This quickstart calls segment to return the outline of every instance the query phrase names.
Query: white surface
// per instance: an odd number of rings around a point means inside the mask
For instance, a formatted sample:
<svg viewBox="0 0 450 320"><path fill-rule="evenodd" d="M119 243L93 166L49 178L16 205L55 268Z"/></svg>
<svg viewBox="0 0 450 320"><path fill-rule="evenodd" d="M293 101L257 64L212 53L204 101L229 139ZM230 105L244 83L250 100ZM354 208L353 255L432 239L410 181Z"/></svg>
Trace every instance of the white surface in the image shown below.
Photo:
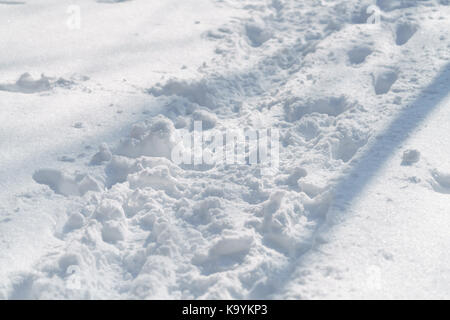
<svg viewBox="0 0 450 320"><path fill-rule="evenodd" d="M382 11L380 25L367 24L365 10L373 1L290 1L214 0L164 1L136 0L106 3L92 0L76 1L81 10L81 29L69 30L67 25L69 1L44 0L12 5L0 2L0 67L0 297L5 299L74 298L170 298L289 298L300 299L347 298L448 298L450 293L450 221L449 110L448 85L450 77L449 6L442 1L377 2ZM277 128L281 133L280 170L276 176L260 176L257 166L218 166L205 171L176 166L164 157L173 145L176 128L184 121L189 127L194 113L219 130ZM406 149L421 152L419 161L406 165L401 162ZM132 136L135 146L126 145Z"/></svg>

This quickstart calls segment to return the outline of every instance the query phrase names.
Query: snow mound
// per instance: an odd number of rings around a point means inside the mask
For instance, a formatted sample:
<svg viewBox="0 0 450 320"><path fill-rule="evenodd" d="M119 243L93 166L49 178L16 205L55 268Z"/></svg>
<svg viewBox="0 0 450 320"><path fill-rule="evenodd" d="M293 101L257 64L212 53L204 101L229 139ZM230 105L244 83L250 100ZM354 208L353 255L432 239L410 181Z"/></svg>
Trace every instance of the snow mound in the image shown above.
<svg viewBox="0 0 450 320"><path fill-rule="evenodd" d="M59 78L47 77L43 73L39 79L35 79L30 73L23 73L19 78L14 84L0 84L0 91L6 91L20 93L30 94L43 92L48 91L55 87L71 87L76 83L72 80L68 80L63 78ZM86 79L83 79L84 82Z"/></svg>
<svg viewBox="0 0 450 320"><path fill-rule="evenodd" d="M102 184L94 178L89 175L83 174L77 174L76 177L72 177L58 170L52 169L40 169L34 173L33 178L37 183L46 185L56 193L66 196L79 196L84 194L90 191L102 191Z"/></svg>
<svg viewBox="0 0 450 320"><path fill-rule="evenodd" d="M41 74L41 78L36 80L28 73L23 73L20 77L15 84L6 84L0 85L0 90L8 91L12 92L29 93L34 93L39 92L51 90L51 86L49 78Z"/></svg>
<svg viewBox="0 0 450 320"><path fill-rule="evenodd" d="M132 158L136 158L142 156L149 156L170 158L172 149L175 145L174 136L173 136L175 128L172 122L168 119L162 116L155 119L149 124L145 124L140 131L135 130L131 132L131 136L127 139L123 140L116 150L116 154L126 156Z"/></svg>
<svg viewBox="0 0 450 320"><path fill-rule="evenodd" d="M215 97L217 93L215 88L210 86L206 81L194 82L171 80L165 84L156 86L148 90L148 93L154 95L155 97L164 96L173 96L173 95L185 98L191 102L211 109L216 109L216 104Z"/></svg>

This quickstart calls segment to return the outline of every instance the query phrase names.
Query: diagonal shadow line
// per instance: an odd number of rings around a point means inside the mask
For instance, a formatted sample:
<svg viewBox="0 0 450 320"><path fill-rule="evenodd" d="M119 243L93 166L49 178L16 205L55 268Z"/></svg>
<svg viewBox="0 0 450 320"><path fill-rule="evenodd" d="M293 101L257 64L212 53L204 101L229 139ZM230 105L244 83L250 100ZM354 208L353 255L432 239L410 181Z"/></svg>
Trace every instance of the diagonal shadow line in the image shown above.
<svg viewBox="0 0 450 320"><path fill-rule="evenodd" d="M331 213L333 208L344 208L359 196L362 192L375 177L377 173L387 161L391 158L395 151L409 136L431 113L450 92L450 63L447 63L441 70L430 84L420 94L418 98L402 110L364 154L354 161L344 177L334 186L335 194L333 203L329 213Z"/></svg>
<svg viewBox="0 0 450 320"><path fill-rule="evenodd" d="M396 150L448 95L450 91L450 62L441 69L441 70L429 85L419 94L418 98L403 109L381 134L366 152L351 162L348 170L344 171L343 175L334 186L334 198L326 215L315 230L310 246L297 256L292 266L283 270L284 274L279 272L277 280L278 284L275 292L263 294L262 298L270 298L277 297L284 292L285 287L296 277L297 271L306 266L305 255L314 250L320 249L321 244L315 241L317 235L327 232L344 219L348 207L366 188L386 162L390 159Z"/></svg>

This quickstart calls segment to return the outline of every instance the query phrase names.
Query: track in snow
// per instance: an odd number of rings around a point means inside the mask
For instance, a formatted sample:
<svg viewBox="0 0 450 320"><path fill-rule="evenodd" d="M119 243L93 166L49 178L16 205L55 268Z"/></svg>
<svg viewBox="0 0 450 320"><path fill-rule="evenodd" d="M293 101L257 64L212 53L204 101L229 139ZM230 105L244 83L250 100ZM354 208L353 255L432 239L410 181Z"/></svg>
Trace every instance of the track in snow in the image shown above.
<svg viewBox="0 0 450 320"><path fill-rule="evenodd" d="M448 49L436 33L431 40L439 52L421 52L416 50L426 37L421 30L433 30L437 22L421 23L419 17L427 14L439 16L434 7L393 8L381 5L385 21L377 26L365 24L366 2L333 1L333 5L316 1L273 1L262 4L258 1L227 1L222 5L245 11L248 18L237 18L204 34L205 40L215 43L215 55L198 69L199 75L190 79L168 79L143 90L154 98L162 113L145 119L130 130L129 136L111 145L102 145L82 172L41 168L32 175L36 182L47 186L57 194L55 201L69 201L66 220L55 229L55 247L36 264L33 270L17 274L5 288L5 298L226 298L322 297L314 294L317 282L310 286L301 283L311 271L302 265L305 255L314 254L327 239L325 231L336 218L333 211L337 208L344 212L383 162L430 108L414 98L435 75L424 63L433 54L440 54L443 59L432 61L434 69L441 68L448 56ZM210 168L178 166L168 159L177 130L191 127L193 120L201 120L212 129L225 130L243 128L276 128L281 132L280 169L276 176L263 176L258 166L218 166ZM412 119L387 147L377 136L392 117L397 117L392 126L395 130L403 125L403 118ZM447 91L439 86L448 76L445 70L428 89L445 98ZM436 173L435 180L445 184L445 174ZM340 268L318 265L330 274ZM413 64L403 58L408 54L421 63ZM408 9L414 22L402 16ZM405 116L416 109L420 112L413 117ZM12 92L17 85L4 87ZM371 158L379 149L378 158Z"/></svg>

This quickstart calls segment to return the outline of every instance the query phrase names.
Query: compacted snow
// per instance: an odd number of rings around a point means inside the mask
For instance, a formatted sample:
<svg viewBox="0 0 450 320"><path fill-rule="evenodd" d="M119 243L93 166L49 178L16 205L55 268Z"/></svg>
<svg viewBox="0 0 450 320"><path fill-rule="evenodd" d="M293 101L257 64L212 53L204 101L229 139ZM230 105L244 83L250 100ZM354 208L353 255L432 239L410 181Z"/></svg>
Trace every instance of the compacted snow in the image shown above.
<svg viewBox="0 0 450 320"><path fill-rule="evenodd" d="M43 0L37 1L0 1L0 67L0 291L0 299L222 299L450 298L450 97L450 2L446 0L191 0L72 1ZM206 136L246 130L260 139L264 132L270 133L270 162L263 162L260 150L244 147L245 161L202 163L195 141L199 122ZM188 133L194 137L193 151L182 142Z"/></svg>

